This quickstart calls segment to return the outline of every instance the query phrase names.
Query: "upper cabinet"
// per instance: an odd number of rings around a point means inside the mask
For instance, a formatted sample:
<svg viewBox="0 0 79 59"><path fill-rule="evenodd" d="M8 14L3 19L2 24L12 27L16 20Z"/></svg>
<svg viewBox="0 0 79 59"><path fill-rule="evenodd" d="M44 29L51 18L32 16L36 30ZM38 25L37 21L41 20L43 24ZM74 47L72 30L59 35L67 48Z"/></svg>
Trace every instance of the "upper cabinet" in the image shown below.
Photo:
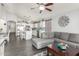
<svg viewBox="0 0 79 59"><path fill-rule="evenodd" d="M1 19L0 20L0 33L6 33L7 31L7 22L5 20Z"/></svg>

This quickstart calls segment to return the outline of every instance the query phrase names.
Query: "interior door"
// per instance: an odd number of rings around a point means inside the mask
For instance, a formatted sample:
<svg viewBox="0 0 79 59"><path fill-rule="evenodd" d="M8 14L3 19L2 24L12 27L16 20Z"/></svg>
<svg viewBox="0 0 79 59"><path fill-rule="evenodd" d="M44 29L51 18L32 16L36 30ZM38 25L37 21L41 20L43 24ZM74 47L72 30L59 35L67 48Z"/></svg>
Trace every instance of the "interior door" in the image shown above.
<svg viewBox="0 0 79 59"><path fill-rule="evenodd" d="M11 32L16 32L16 22L14 21L8 21L8 30Z"/></svg>

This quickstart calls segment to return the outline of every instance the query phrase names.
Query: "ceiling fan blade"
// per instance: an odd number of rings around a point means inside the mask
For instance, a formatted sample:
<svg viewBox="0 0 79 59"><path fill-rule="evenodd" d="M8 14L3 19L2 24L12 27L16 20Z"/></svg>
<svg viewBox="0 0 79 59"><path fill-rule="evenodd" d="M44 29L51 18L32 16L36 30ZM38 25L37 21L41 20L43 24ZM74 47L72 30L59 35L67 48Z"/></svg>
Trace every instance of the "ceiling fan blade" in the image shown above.
<svg viewBox="0 0 79 59"><path fill-rule="evenodd" d="M53 5L53 3L48 3L44 6L48 6Z"/></svg>
<svg viewBox="0 0 79 59"><path fill-rule="evenodd" d="M52 10L48 8L44 8L47 9L45 10L52 11Z"/></svg>
<svg viewBox="0 0 79 59"><path fill-rule="evenodd" d="M42 3L35 3L39 5L45 5Z"/></svg>

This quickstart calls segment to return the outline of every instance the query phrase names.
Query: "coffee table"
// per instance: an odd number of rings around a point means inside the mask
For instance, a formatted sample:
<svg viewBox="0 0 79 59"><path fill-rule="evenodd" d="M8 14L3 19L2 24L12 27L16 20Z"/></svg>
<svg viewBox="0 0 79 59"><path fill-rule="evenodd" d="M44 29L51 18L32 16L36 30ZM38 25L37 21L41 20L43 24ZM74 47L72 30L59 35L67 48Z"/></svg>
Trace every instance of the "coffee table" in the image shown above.
<svg viewBox="0 0 79 59"><path fill-rule="evenodd" d="M79 48L75 48L71 47L67 48L65 52L64 50L64 52L59 50L59 49L54 46L56 45L52 45L52 44L48 46L47 49L47 55L50 56L77 56L75 55L79 53Z"/></svg>
<svg viewBox="0 0 79 59"><path fill-rule="evenodd" d="M51 46L50 44L47 48L47 55L51 55L58 56L65 56L66 52L63 52L61 51L51 44Z"/></svg>

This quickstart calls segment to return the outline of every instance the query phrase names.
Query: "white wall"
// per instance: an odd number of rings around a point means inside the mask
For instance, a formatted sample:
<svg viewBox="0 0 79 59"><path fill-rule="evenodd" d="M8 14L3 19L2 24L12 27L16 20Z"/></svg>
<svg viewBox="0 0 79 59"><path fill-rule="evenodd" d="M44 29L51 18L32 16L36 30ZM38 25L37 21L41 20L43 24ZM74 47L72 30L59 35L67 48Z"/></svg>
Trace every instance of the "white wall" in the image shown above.
<svg viewBox="0 0 79 59"><path fill-rule="evenodd" d="M1 6L0 7L1 7L0 10L0 18L5 20L8 21L13 20L11 21L16 21L17 17L17 16L9 12L4 8Z"/></svg>
<svg viewBox="0 0 79 59"><path fill-rule="evenodd" d="M52 20L53 18L52 23L52 31L59 32L64 32L75 33L79 33L79 10L74 10L76 11L69 12L65 14L61 14L53 16L53 17ZM65 15L69 16L70 20L69 22L71 22L67 25L69 26L64 27L60 27L58 24L58 18L63 15Z"/></svg>
<svg viewBox="0 0 79 59"><path fill-rule="evenodd" d="M6 8L2 7L0 3L0 19L2 19L6 21L15 21L16 22L20 20L22 21L22 19L21 19L14 14L11 13L6 10ZM15 32L15 30L12 30L12 32Z"/></svg>

